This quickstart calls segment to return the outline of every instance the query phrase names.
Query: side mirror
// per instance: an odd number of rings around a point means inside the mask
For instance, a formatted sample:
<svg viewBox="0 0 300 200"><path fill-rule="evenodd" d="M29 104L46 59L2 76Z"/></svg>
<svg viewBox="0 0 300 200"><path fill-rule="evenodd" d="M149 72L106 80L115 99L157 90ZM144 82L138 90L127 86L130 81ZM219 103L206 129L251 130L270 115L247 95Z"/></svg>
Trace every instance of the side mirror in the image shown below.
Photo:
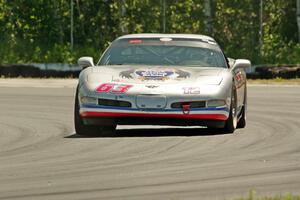
<svg viewBox="0 0 300 200"><path fill-rule="evenodd" d="M94 66L93 58L91 57L82 57L80 58L79 58L77 63L78 63L79 66L83 69L88 68L86 67Z"/></svg>
<svg viewBox="0 0 300 200"><path fill-rule="evenodd" d="M251 67L251 62L249 60L245 59L237 59L233 65L232 68L234 70L240 68L246 69Z"/></svg>
<svg viewBox="0 0 300 200"><path fill-rule="evenodd" d="M232 68L235 62L235 59L227 57L228 65L229 63L230 68Z"/></svg>

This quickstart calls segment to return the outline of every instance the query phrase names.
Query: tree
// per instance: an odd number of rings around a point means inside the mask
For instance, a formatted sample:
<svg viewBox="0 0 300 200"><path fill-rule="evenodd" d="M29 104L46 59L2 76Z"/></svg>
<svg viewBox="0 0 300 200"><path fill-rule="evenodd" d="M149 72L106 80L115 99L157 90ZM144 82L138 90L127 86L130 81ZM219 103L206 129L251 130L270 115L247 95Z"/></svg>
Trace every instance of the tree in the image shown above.
<svg viewBox="0 0 300 200"><path fill-rule="evenodd" d="M205 20L204 18L205 22L205 32L208 34L212 33L211 32L211 24L212 18L211 20L212 15L211 10L211 1L209 0L204 0L204 10Z"/></svg>
<svg viewBox="0 0 300 200"><path fill-rule="evenodd" d="M30 1L18 0L0 0L0 63L25 62L61 62L74 63L79 56L90 55L99 59L99 54L117 37L127 33L156 33L161 32L165 29L167 33L183 33L206 34L213 36L223 48L228 56L235 58L241 57L251 59L253 63L266 62L270 63L299 62L300 40L300 0L264 0L263 13L263 20L262 54L260 54L259 35L259 6L260 0L184 0L98 0L88 1L82 0L34 0ZM74 44L73 51L70 50L70 25L71 18L70 1L74 4L73 16ZM166 19L165 25L161 22ZM297 12L297 18L294 17ZM165 9L161 8L165 5Z"/></svg>
<svg viewBox="0 0 300 200"><path fill-rule="evenodd" d="M297 0L297 16L298 30L298 41L300 44L300 0Z"/></svg>

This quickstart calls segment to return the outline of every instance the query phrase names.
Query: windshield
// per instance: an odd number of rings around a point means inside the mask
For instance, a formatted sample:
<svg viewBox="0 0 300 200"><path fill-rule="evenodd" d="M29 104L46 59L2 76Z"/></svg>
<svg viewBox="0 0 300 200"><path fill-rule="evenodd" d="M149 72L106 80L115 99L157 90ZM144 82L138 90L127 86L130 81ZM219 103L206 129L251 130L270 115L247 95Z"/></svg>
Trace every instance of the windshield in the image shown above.
<svg viewBox="0 0 300 200"><path fill-rule="evenodd" d="M221 67L225 68L227 67L225 59L221 50L216 44L212 44L198 40L197 41L191 40L176 40L168 38L159 38L149 39L140 38L136 39L123 39L115 41L104 54L99 62L100 65L152 65L175 66L185 66L208 67Z"/></svg>

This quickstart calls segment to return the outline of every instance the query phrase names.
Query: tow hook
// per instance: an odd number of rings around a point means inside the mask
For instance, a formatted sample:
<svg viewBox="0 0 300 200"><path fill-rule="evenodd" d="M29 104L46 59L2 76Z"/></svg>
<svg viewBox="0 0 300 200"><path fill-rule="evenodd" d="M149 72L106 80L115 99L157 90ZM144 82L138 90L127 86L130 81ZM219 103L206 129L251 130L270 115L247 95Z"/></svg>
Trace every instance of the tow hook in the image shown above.
<svg viewBox="0 0 300 200"><path fill-rule="evenodd" d="M190 112L190 105L188 104L182 104L182 108L183 114L189 114Z"/></svg>

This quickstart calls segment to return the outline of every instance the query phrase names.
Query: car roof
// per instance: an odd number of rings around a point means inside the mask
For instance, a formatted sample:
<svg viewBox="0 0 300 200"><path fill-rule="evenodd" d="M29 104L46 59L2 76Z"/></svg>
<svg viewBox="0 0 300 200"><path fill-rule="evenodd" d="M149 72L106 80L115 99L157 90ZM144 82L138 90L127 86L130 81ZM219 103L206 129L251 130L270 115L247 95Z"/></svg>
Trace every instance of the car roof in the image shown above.
<svg viewBox="0 0 300 200"><path fill-rule="evenodd" d="M140 38L177 38L192 39L196 39L203 40L215 43L217 42L211 37L205 35L193 34L168 34L150 33L143 33L141 34L131 34L122 36L117 38L116 40L123 39Z"/></svg>

